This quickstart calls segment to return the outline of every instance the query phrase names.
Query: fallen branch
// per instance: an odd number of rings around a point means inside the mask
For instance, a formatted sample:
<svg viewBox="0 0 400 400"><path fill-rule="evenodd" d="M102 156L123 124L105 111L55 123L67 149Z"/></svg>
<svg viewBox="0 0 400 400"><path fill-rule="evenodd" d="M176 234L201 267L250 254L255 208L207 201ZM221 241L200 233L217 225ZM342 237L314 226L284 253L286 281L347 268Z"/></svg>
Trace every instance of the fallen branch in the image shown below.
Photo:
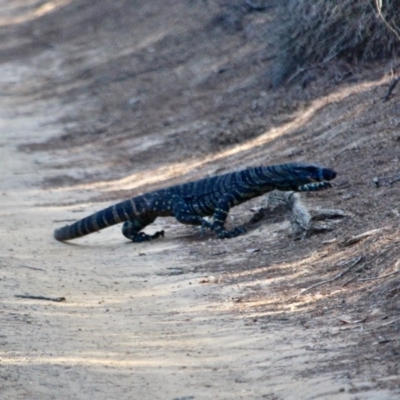
<svg viewBox="0 0 400 400"><path fill-rule="evenodd" d="M329 283L331 283L339 279L345 275L346 274L360 262L363 258L363 256L358 256L350 266L345 270L341 272L334 277L330 279L316 283L307 288L303 289L300 293L289 298L291 299L296 298L305 293L315 288L316 287Z"/></svg>
<svg viewBox="0 0 400 400"><path fill-rule="evenodd" d="M29 299L40 300L44 300L56 302L61 302L66 301L66 298L64 297L48 297L44 296L26 295L15 295L15 297L20 298Z"/></svg>
<svg viewBox="0 0 400 400"><path fill-rule="evenodd" d="M267 200L268 208L273 210L279 207L283 207L291 213L291 220L293 231L297 234L303 234L310 235L313 233L317 233L327 231L332 229L331 224L322 224L315 221L339 219L348 216L342 210L334 209L308 209L307 207L302 201L299 193L274 191L268 195ZM264 210L262 214L263 216L265 214Z"/></svg>
<svg viewBox="0 0 400 400"><path fill-rule="evenodd" d="M313 220L317 220L334 219L343 218L350 215L338 209L316 209L311 211L312 217Z"/></svg>
<svg viewBox="0 0 400 400"><path fill-rule="evenodd" d="M302 230L309 231L312 217L309 211L302 202L299 194L295 193L290 193L292 194L288 197L289 203L291 206L292 216L295 224L296 223Z"/></svg>
<svg viewBox="0 0 400 400"><path fill-rule="evenodd" d="M372 180L376 187L386 186L390 186L399 181L400 181L400 175L397 175L393 177L374 177Z"/></svg>
<svg viewBox="0 0 400 400"><path fill-rule="evenodd" d="M387 228L377 228L379 229L374 229L355 236L353 236L345 240L341 243L344 247L352 245L368 237L376 234Z"/></svg>

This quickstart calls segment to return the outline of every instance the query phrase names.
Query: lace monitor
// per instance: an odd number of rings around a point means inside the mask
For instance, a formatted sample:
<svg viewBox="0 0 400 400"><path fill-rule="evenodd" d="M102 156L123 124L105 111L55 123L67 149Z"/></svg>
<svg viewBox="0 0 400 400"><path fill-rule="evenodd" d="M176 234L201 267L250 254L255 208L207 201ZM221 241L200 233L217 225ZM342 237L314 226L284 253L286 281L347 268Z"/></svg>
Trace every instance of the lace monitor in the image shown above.
<svg viewBox="0 0 400 400"><path fill-rule="evenodd" d="M55 239L62 241L78 238L124 221L122 229L123 235L134 242L141 242L155 239L164 235L164 231L159 231L151 236L141 231L158 217L173 216L180 222L184 224L197 225L215 232L219 238L233 238L246 232L244 227L236 227L231 230L226 230L224 226L230 208L275 189L285 191L317 191L331 187L330 181L336 177L336 172L331 169L310 164L294 163L255 167L165 188L147 193L116 204L74 223L55 230L54 235ZM212 222L207 221L204 216L212 216Z"/></svg>

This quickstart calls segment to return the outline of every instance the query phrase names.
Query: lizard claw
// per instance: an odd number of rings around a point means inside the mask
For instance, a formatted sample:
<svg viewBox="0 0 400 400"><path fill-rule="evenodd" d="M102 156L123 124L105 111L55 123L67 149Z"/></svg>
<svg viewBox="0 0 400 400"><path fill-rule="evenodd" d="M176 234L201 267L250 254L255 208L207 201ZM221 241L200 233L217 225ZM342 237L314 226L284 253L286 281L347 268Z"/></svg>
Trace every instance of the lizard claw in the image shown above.
<svg viewBox="0 0 400 400"><path fill-rule="evenodd" d="M203 219L201 225L201 230L200 237L204 237L206 230L207 229L212 229L212 224L207 221Z"/></svg>
<svg viewBox="0 0 400 400"><path fill-rule="evenodd" d="M155 239L160 237L164 237L165 236L164 233L165 233L163 229L162 231L157 231L155 234L151 235L151 239Z"/></svg>

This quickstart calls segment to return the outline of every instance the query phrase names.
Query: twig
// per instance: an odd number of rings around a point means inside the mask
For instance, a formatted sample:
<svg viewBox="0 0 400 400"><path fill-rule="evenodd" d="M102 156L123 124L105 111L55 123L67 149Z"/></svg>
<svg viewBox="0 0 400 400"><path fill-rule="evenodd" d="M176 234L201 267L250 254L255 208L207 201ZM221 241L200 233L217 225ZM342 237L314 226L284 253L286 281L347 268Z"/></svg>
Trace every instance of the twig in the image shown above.
<svg viewBox="0 0 400 400"><path fill-rule="evenodd" d="M312 65L308 67L298 68L296 72L285 82L288 84L289 84L299 75L306 71L321 67L323 65L327 63L337 56L337 51L336 53L332 55L326 59L321 62L317 64Z"/></svg>
<svg viewBox="0 0 400 400"><path fill-rule="evenodd" d="M400 286L396 286L396 287L386 290L383 292L381 293L386 293L395 291L400 289Z"/></svg>
<svg viewBox="0 0 400 400"><path fill-rule="evenodd" d="M45 269L34 267L23 265L19 266L22 268L27 268L29 269L41 271L45 271Z"/></svg>
<svg viewBox="0 0 400 400"><path fill-rule="evenodd" d="M374 256L372 259L365 263L364 264L361 268L356 271L356 272L360 272L362 270L367 266L371 264L380 257L392 249L399 245L399 242L397 242L390 246L389 246Z"/></svg>
<svg viewBox="0 0 400 400"><path fill-rule="evenodd" d="M382 0L375 0L375 3L379 17L381 18L389 30L393 32L396 36L399 41L400 41L400 36L396 29L391 26L383 15L382 10ZM394 24L394 25L396 28L398 27Z"/></svg>
<svg viewBox="0 0 400 400"><path fill-rule="evenodd" d="M301 295L309 291L314 288L324 284L330 283L337 280L342 277L347 273L363 259L363 256L358 256L352 264L345 270L341 272L334 277L330 279L316 283L307 288L306 288L296 295L292 296L290 299L296 298Z"/></svg>
<svg viewBox="0 0 400 400"><path fill-rule="evenodd" d="M390 185L392 185L392 184L397 182L400 181L400 176L398 176L394 178L390 181L389 182Z"/></svg>
<svg viewBox="0 0 400 400"><path fill-rule="evenodd" d="M367 237L371 236L380 232L386 228L377 228L379 229L374 229L355 236L350 237L350 238L343 241L342 244L344 247L349 246L358 242Z"/></svg>
<svg viewBox="0 0 400 400"><path fill-rule="evenodd" d="M255 4L251 1L250 0L246 0L244 1L251 11L264 11L268 9L273 7L273 5L259 5Z"/></svg>
<svg viewBox="0 0 400 400"><path fill-rule="evenodd" d="M366 332L381 328L395 323L400 321L400 318L398 318L394 320L381 325L377 326L367 329L366 329L362 332Z"/></svg>
<svg viewBox="0 0 400 400"><path fill-rule="evenodd" d="M376 277L360 279L358 280L359 282L375 280L382 279L399 273L400 271L400 270L398 270L391 273Z"/></svg>
<svg viewBox="0 0 400 400"><path fill-rule="evenodd" d="M399 245L399 243L396 243L392 245L383 250L377 254L370 260L362 265L363 266L355 271L357 273L364 269L365 269L365 267L371 264L377 259L381 256L395 247ZM346 286L347 285L353 281L357 279L357 277L355 276L343 283L342 287ZM392 275L393 274L388 274L381 277L375 278L369 278L364 280L366 280L379 279L388 276ZM364 281L362 280L357 280L360 281ZM397 272L398 271L394 272L397 273Z"/></svg>
<svg viewBox="0 0 400 400"><path fill-rule="evenodd" d="M341 288L342 286L342 288L346 286L353 281L357 279L357 276L354 276L342 284Z"/></svg>
<svg viewBox="0 0 400 400"><path fill-rule="evenodd" d="M61 302L66 301L66 298L64 297L48 297L44 296L26 295L15 295L15 297L20 298L29 299L40 300L44 300L56 302Z"/></svg>
<svg viewBox="0 0 400 400"><path fill-rule="evenodd" d="M394 78L391 84L388 89L387 93L383 98L382 96L382 101L384 102L388 101L393 91L397 85L400 79L400 76Z"/></svg>

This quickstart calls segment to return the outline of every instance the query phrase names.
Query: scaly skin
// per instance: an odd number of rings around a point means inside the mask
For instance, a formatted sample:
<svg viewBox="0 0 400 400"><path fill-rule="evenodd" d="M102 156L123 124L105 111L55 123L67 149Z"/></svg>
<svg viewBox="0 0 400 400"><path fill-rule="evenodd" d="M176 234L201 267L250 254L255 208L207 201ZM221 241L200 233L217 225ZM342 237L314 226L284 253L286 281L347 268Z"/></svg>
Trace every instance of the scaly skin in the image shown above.
<svg viewBox="0 0 400 400"><path fill-rule="evenodd" d="M214 231L219 238L233 238L246 232L245 228L237 227L232 230L225 230L224 225L230 208L273 190L292 191L319 191L331 187L330 181L336 177L336 172L331 169L310 164L292 163L261 167L256 167L170 187L138 196L109 207L70 225L55 230L54 235L55 239L62 241L78 238L124 221L122 231L125 237L135 242L141 242L155 239L164 235L164 231L159 231L151 236L141 231L158 217L173 216L180 222L184 224L197 225ZM204 220L205 216L213 216L213 223Z"/></svg>

